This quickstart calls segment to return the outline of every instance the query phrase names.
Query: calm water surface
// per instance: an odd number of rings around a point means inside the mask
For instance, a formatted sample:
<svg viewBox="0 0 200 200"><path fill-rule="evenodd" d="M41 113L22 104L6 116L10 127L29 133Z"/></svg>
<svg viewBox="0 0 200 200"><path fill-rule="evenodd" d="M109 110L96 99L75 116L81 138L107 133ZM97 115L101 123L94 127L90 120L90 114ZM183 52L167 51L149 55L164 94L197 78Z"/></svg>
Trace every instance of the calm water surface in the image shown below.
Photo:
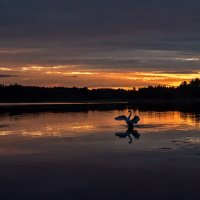
<svg viewBox="0 0 200 200"><path fill-rule="evenodd" d="M53 112L31 113L14 115L0 114L0 186L2 199L70 199L172 199L199 199L200 171L200 114L175 111L167 111L163 112L134 110L134 114L139 115L141 120L137 126L135 126L133 134L127 135L127 127L123 121L115 121L114 118L119 115L128 114L126 110L67 112L60 113Z"/></svg>
<svg viewBox="0 0 200 200"><path fill-rule="evenodd" d="M43 140L43 142L50 140L51 142L55 141L64 141L68 144L71 141L76 142L77 145L83 142L86 144L91 144L91 142L102 145L102 148L109 144L114 149L115 147L118 151L123 150L127 146L128 151L132 148L150 150L158 148L165 149L176 149L181 143L184 144L196 145L200 144L200 115L192 113L184 113L177 111L167 111L163 112L151 111L145 111L133 110L134 114L139 115L141 120L138 125L135 126L135 130L140 136L136 141L132 134L133 141L132 146L128 145L129 137L117 137L115 133L126 133L127 129L126 124L122 121L115 121L114 118L120 115L127 114L128 109L120 111L116 110L108 111L67 112L61 113L48 112L31 114L13 115L14 116L6 115L0 115L0 142L7 140L6 147L1 144L0 151L1 154L9 154L21 152L26 153L26 149L20 149L24 146L18 146L13 152L12 149L19 138L22 140L35 141L39 141ZM55 146L59 144L56 142ZM36 150L39 151L40 147Z"/></svg>

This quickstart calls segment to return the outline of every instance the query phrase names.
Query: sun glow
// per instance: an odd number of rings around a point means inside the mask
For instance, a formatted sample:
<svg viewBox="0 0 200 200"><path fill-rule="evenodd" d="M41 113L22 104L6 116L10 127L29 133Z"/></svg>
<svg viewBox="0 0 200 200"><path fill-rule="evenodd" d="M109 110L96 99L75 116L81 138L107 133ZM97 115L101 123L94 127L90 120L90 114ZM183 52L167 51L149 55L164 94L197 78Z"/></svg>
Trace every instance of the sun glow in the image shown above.
<svg viewBox="0 0 200 200"><path fill-rule="evenodd" d="M13 69L1 67L0 70L1 71L11 71Z"/></svg>
<svg viewBox="0 0 200 200"><path fill-rule="evenodd" d="M150 85L157 85L176 86L180 85L184 81L189 81L195 78L200 78L200 71L182 72L184 73L178 72L154 71L149 72L145 71L137 71L107 70L101 71L98 69L87 69L87 66L75 65L56 65L50 66L34 65L29 66L22 66L14 68L4 67L0 67L0 71L12 71L12 83L9 74L2 74L1 78L2 82L6 84L15 83L27 85L33 85L53 87L54 86L77 87L100 88L112 88L116 89L118 88L129 89L142 87L146 87Z"/></svg>

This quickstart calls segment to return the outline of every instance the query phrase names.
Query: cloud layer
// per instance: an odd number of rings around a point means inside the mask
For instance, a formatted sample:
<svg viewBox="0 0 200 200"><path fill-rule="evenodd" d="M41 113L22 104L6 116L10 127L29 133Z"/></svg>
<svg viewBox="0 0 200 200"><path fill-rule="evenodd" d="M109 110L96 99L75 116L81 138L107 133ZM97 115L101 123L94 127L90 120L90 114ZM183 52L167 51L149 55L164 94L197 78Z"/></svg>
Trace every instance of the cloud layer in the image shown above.
<svg viewBox="0 0 200 200"><path fill-rule="evenodd" d="M7 68L12 70L13 75L19 75L26 79L30 79L29 74L34 70L30 68L29 73L19 69L26 67L39 66L51 68L47 70L54 72L53 66L61 65L65 66L65 73L84 71L94 73L116 73L116 75L123 73L149 72L168 74L188 74L188 78L192 74L199 76L200 66L200 25L200 2L196 0L123 0L125 1L117 0L102 1L96 0L42 0L44 1L34 0L27 1L23 0L0 0L0 69ZM48 76L41 76L41 81L36 77L34 78L38 81L34 84L46 84L47 82L57 84L64 84L53 79L48 81ZM70 84L74 83L66 81L65 85ZM13 77L12 81L20 81ZM103 74L102 75L102 81L105 80ZM127 81L121 84L126 85ZM0 72L5 73L2 69ZM83 79L80 84L84 83ZM108 85L113 86L110 82Z"/></svg>

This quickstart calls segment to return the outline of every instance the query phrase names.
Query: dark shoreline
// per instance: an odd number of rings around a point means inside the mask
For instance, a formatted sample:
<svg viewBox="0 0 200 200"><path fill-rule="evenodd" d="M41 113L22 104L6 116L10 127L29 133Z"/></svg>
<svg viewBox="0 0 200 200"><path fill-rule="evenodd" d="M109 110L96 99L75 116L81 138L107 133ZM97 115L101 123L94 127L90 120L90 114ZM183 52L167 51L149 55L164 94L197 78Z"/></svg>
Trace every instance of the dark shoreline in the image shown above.
<svg viewBox="0 0 200 200"><path fill-rule="evenodd" d="M153 104L161 104L160 102L166 104L166 100L171 103L176 105L178 99L178 103L185 104L185 102L189 102L200 101L200 78L194 78L189 83L185 82L181 83L181 85L174 87L160 86L162 85L144 87L137 90L134 87L132 90L116 89L109 88L89 89L86 87L81 88L73 87L70 88L66 87L48 87L30 86L26 86L15 84L8 85L0 84L0 102L63 102L97 102L124 101L133 102L139 106L142 102L150 104L149 102L153 101Z"/></svg>
<svg viewBox="0 0 200 200"><path fill-rule="evenodd" d="M186 112L200 112L200 100L198 99L191 100L187 99L183 100L183 99L146 99L137 99L125 102L102 101L96 102L73 102L75 103L69 102L56 102L46 103L42 102L38 103L32 102L34 103L22 103L24 102L18 103L0 103L0 114L17 114L26 113L49 112L71 112L95 110L112 110L116 109L118 110L131 109L135 110L137 109L145 111L151 110L162 111L172 111L176 110Z"/></svg>

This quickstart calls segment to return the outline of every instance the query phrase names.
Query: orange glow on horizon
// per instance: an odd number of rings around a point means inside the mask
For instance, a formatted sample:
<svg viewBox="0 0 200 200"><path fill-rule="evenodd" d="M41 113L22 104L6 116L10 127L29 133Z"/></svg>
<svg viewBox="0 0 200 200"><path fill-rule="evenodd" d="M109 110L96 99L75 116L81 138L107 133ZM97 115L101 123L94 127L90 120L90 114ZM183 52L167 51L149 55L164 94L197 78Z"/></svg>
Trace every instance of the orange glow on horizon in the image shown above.
<svg viewBox="0 0 200 200"><path fill-rule="evenodd" d="M180 85L184 81L189 81L195 78L200 78L200 71L192 71L191 73L185 74L180 72L178 73L169 73L161 71L153 71L149 72L141 71L117 71L111 70L103 71L91 69L85 69L85 66L75 65L65 65L45 66L34 65L30 66L17 67L15 68L0 67L0 71L4 74L4 70L6 75L9 70L9 76L2 76L1 83L6 84L16 83L24 85L32 85L53 87L54 86L77 87L100 88L112 88L116 89L118 88L129 89L142 87L146 87L150 85L154 86L157 85L176 86Z"/></svg>

